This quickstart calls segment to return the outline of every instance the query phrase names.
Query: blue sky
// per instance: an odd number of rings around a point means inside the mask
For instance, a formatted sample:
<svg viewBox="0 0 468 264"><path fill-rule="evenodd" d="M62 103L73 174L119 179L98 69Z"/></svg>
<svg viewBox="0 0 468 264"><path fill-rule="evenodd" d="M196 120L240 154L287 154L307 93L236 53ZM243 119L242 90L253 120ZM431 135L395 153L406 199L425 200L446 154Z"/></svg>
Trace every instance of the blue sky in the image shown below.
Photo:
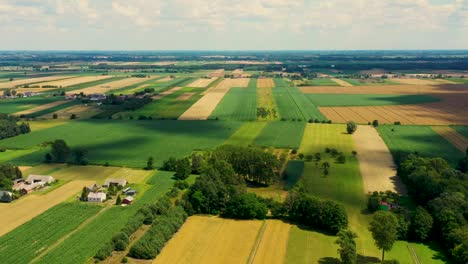
<svg viewBox="0 0 468 264"><path fill-rule="evenodd" d="M297 0L101 0L0 0L0 50L161 50L296 50L409 49L468 49L468 0L331 0L325 1Z"/></svg>

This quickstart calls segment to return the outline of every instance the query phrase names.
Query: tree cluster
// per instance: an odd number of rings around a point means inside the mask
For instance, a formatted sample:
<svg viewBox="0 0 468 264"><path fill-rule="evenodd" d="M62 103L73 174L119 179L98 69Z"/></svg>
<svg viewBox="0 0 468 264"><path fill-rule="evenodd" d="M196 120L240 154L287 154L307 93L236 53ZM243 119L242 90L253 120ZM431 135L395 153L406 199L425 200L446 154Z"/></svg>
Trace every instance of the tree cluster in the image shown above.
<svg viewBox="0 0 468 264"><path fill-rule="evenodd" d="M87 158L88 150L84 148L80 147L73 149L70 148L65 141L61 139L58 139L50 143L51 147L50 153L46 153L44 159L46 163L56 162L57 163L64 163L68 162L72 164L81 165L87 165L89 162Z"/></svg>
<svg viewBox="0 0 468 264"><path fill-rule="evenodd" d="M23 122L19 124L17 123L18 119L14 117L3 114L0 114L0 140L3 139L16 136L21 134L25 134L30 132L31 131L30 127L28 123Z"/></svg>
<svg viewBox="0 0 468 264"><path fill-rule="evenodd" d="M9 164L0 164L0 190L12 191L13 182L12 181L16 179L22 178L22 174L21 170L17 167Z"/></svg>

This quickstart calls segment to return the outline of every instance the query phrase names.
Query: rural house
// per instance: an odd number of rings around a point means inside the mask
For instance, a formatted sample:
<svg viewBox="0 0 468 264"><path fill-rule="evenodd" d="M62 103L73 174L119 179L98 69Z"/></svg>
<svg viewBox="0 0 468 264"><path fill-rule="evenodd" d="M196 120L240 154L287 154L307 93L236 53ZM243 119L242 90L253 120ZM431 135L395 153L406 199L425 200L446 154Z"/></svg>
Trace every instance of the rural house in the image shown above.
<svg viewBox="0 0 468 264"><path fill-rule="evenodd" d="M133 202L134 198L134 197L131 196L127 196L122 202L122 204L129 205Z"/></svg>
<svg viewBox="0 0 468 264"><path fill-rule="evenodd" d="M88 202L97 202L101 203L105 201L106 199L107 198L105 193L101 192L93 192L89 193L87 198L88 200Z"/></svg>
<svg viewBox="0 0 468 264"><path fill-rule="evenodd" d="M12 193L8 191L4 191L0 190L0 202L11 202L13 199L13 193Z"/></svg>
<svg viewBox="0 0 468 264"><path fill-rule="evenodd" d="M107 188L113 185L114 186L120 186L125 187L128 183L128 181L124 179L119 179L109 178L108 180L107 178L103 186Z"/></svg>

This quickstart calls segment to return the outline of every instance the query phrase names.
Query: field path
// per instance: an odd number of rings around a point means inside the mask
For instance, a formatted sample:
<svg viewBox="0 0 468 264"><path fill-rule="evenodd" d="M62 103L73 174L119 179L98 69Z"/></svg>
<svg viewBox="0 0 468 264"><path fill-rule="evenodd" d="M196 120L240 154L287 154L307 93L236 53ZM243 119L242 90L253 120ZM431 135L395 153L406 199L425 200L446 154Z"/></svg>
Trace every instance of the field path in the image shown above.
<svg viewBox="0 0 468 264"><path fill-rule="evenodd" d="M370 126L358 126L358 128L353 135L361 174L363 179L364 187L365 192L382 191L390 190L402 194L406 194L406 189L402 182L396 175L395 165L391 154L388 148L374 127Z"/></svg>
<svg viewBox="0 0 468 264"><path fill-rule="evenodd" d="M112 207L110 206L106 206L101 209L98 213L87 219L71 232L67 234L59 239L40 254L35 257L30 263L33 263L39 260L45 255L56 247L72 235L80 230L108 209Z"/></svg>
<svg viewBox="0 0 468 264"><path fill-rule="evenodd" d="M457 148L463 152L465 152L468 146L468 139L463 136L453 129L447 126L432 126L431 128L437 133L448 141Z"/></svg>
<svg viewBox="0 0 468 264"><path fill-rule="evenodd" d="M0 221L0 236L5 234L28 221L52 207L66 200L81 190L85 186L91 185L95 181L83 181L80 180L67 183L57 189L43 195L31 193L20 199L11 203L0 203L0 212L9 212L6 214L2 214Z"/></svg>
<svg viewBox="0 0 468 264"><path fill-rule="evenodd" d="M346 87L355 86L353 85L352 84L340 79L335 78L331 78L331 80L335 82L341 86Z"/></svg>

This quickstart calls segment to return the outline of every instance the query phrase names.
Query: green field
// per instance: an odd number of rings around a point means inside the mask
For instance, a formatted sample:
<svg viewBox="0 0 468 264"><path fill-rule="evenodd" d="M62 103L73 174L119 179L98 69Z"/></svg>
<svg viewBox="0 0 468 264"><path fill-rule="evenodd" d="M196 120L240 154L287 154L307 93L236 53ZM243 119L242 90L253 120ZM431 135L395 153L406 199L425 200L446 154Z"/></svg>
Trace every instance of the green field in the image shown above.
<svg viewBox="0 0 468 264"><path fill-rule="evenodd" d="M468 84L468 78L448 78L447 80L458 83L463 84Z"/></svg>
<svg viewBox="0 0 468 264"><path fill-rule="evenodd" d="M288 190L292 188L300 178L302 175L304 171L304 161L300 160L289 160L285 169L284 173L287 177L285 180L285 188Z"/></svg>
<svg viewBox="0 0 468 264"><path fill-rule="evenodd" d="M37 263L71 263L86 263L89 259L93 257L103 244L111 240L112 236L116 234L119 230L123 228L130 218L144 205L154 202L171 188L174 181L171 174L163 173L161 175L157 173L149 180L152 184L143 194L136 198L134 203L130 206L126 207L119 207L115 206L105 211L81 229L66 239L55 248L43 256Z"/></svg>
<svg viewBox="0 0 468 264"><path fill-rule="evenodd" d="M434 131L428 126L404 126L382 125L378 127L379 133L392 153L403 152L412 153L416 152L422 156L433 157L441 157L447 160L451 165L455 165L463 156L463 153Z"/></svg>
<svg viewBox="0 0 468 264"><path fill-rule="evenodd" d="M309 79L304 81L304 85L307 86L340 86L336 82L328 78L317 78L313 79Z"/></svg>
<svg viewBox="0 0 468 264"><path fill-rule="evenodd" d="M188 109L193 104L200 99L202 95L203 89L197 88L191 88L187 87L182 89L164 97L156 100L135 111L131 112L124 112L115 114L114 117L123 116L123 117L132 116L137 119L141 115L146 116L150 116L155 119L176 119ZM185 93L195 93L187 100L177 100L177 96L178 97Z"/></svg>
<svg viewBox="0 0 468 264"><path fill-rule="evenodd" d="M255 140L268 123L266 122L246 122L234 133L226 140L225 144L248 146L254 144Z"/></svg>
<svg viewBox="0 0 468 264"><path fill-rule="evenodd" d="M272 89L274 99L278 108L279 116L282 120L303 121L309 121L307 120L312 119L327 120L321 113L315 105L302 93L295 87L279 78L274 78L276 88Z"/></svg>
<svg viewBox="0 0 468 264"><path fill-rule="evenodd" d="M277 121L273 122L270 122L265 126L256 139L255 142L256 145L267 147L284 148L290 148L294 149L299 147L302 137L304 131L305 123L303 122L294 122Z"/></svg>
<svg viewBox="0 0 468 264"><path fill-rule="evenodd" d="M62 125L37 131L0 141L0 147L15 149L28 149L47 141L58 139L64 139L72 147L85 147L89 152L88 158L91 164L104 164L108 161L110 165L126 166L139 168L144 167L149 156L153 156L156 165L161 165L163 161L171 157L182 157L189 154L194 150L209 149L221 144L240 127L241 123L237 122L209 121L143 121L87 120L80 120ZM13 159L11 163L27 165L41 163L47 149L44 149Z"/></svg>
<svg viewBox="0 0 468 264"><path fill-rule="evenodd" d="M57 101L58 101L64 98L60 97L51 97L36 96L32 97L21 98L11 99L4 99L0 100L0 113L12 114L13 113L29 109L45 104Z"/></svg>
<svg viewBox="0 0 468 264"><path fill-rule="evenodd" d="M381 85L396 85L401 84L387 79L360 79L344 78L340 78L340 79L349 83L355 86L362 86Z"/></svg>
<svg viewBox="0 0 468 264"><path fill-rule="evenodd" d="M59 239L75 229L88 218L95 214L104 207L93 204L81 203L75 202L73 203L62 203L50 209L10 232L0 238L0 263L28 263L57 241Z"/></svg>
<svg viewBox="0 0 468 264"><path fill-rule="evenodd" d="M466 138L468 138L468 126L451 126L451 128L455 129L458 133L462 135Z"/></svg>
<svg viewBox="0 0 468 264"><path fill-rule="evenodd" d="M412 104L416 104L440 101L440 99L427 95L404 95L370 94L306 94L310 101L317 106L370 106L393 105Z"/></svg>
<svg viewBox="0 0 468 264"><path fill-rule="evenodd" d="M231 88L221 101L216 107L212 113L209 118L211 119L218 118L221 120L228 120L251 121L256 120L257 116L257 95L255 83L257 79L251 79L248 88Z"/></svg>

